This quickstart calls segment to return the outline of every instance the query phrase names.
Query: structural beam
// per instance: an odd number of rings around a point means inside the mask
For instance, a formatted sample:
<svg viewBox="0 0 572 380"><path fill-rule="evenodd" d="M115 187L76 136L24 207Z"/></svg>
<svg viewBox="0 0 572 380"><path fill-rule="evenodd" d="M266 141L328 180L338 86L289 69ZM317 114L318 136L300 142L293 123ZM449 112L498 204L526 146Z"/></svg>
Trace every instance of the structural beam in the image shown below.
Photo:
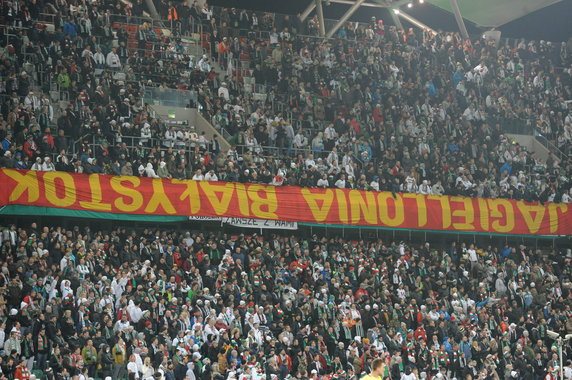
<svg viewBox="0 0 572 380"><path fill-rule="evenodd" d="M410 2L414 2L414 0L398 0L393 2L389 5L388 6L392 8L397 8L403 5L410 3ZM382 2L382 0L374 0L377 1Z"/></svg>
<svg viewBox="0 0 572 380"><path fill-rule="evenodd" d="M397 15L405 20L406 20L412 24L422 29L426 29L430 31L431 33L436 34L438 33L433 29L413 17L402 11L400 11ZM395 14L393 11L391 12Z"/></svg>
<svg viewBox="0 0 572 380"><path fill-rule="evenodd" d="M331 38L336 32L355 12L365 1L366 0L356 0L355 2L346 12L327 33L327 38Z"/></svg>
<svg viewBox="0 0 572 380"><path fill-rule="evenodd" d="M312 0L306 9L298 16L300 20L301 21L303 22L310 14L314 9L316 5L314 1Z"/></svg>
<svg viewBox="0 0 572 380"><path fill-rule="evenodd" d="M326 36L325 35L325 24L323 10L322 4L322 0L315 0L315 5L318 17L319 31L319 35L322 37Z"/></svg>
<svg viewBox="0 0 572 380"><path fill-rule="evenodd" d="M374 3L365 2L360 6L365 7L385 8L388 6L381 2L377 3L378 2ZM351 0L330 0L331 3L353 5L355 2Z"/></svg>
<svg viewBox="0 0 572 380"><path fill-rule="evenodd" d="M394 23L398 30L404 30L403 26L398 16L395 12L394 10L389 10L393 23Z"/></svg>
<svg viewBox="0 0 572 380"><path fill-rule="evenodd" d="M450 4L452 9L459 29L463 38L465 39L469 39L469 37L464 21L460 12L460 9L458 5L457 0L450 0Z"/></svg>

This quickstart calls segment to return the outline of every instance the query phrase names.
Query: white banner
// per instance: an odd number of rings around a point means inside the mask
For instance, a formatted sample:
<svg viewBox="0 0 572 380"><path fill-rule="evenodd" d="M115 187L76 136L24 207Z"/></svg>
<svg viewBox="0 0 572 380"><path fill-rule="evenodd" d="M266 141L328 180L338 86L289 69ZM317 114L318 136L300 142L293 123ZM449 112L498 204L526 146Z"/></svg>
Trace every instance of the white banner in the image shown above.
<svg viewBox="0 0 572 380"><path fill-rule="evenodd" d="M189 216L189 220L192 221L221 221L222 219L222 217L217 217L199 216Z"/></svg>
<svg viewBox="0 0 572 380"><path fill-rule="evenodd" d="M297 222L282 221L274 220L248 219L249 218L223 218L222 222L230 225L239 227L248 228L274 229L293 230L299 229L298 228Z"/></svg>

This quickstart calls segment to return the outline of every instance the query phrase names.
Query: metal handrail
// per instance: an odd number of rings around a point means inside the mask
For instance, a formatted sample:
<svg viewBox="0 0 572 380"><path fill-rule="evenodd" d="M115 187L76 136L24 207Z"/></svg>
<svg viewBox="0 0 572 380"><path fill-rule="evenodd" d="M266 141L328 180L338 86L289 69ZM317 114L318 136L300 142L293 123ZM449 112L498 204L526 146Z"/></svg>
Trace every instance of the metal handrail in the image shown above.
<svg viewBox="0 0 572 380"><path fill-rule="evenodd" d="M541 143L545 148L554 153L559 160L563 160L565 158L570 158L570 156L566 153L562 151L554 144L547 138L543 135L541 133L540 129L536 128L534 135L535 139Z"/></svg>
<svg viewBox="0 0 572 380"><path fill-rule="evenodd" d="M309 141L309 145L302 149L292 146L291 149L294 155L286 155L282 156L273 154L260 154L263 152L278 152L282 149L288 150L288 147L266 146L258 145L255 149L261 149L261 153L257 154L261 157L266 158L270 156L274 157L285 158L292 160L295 160L297 154L312 153L312 154L316 153L312 150L311 141ZM244 152L248 150L252 151L251 147L244 144L234 144L233 146ZM324 150L317 152L323 157L314 157L315 159L327 157L332 151ZM353 155L353 159L362 167L366 164L361 158L356 155ZM337 153L340 160L343 158L344 152L338 151ZM372 159L370 162L374 161Z"/></svg>
<svg viewBox="0 0 572 380"><path fill-rule="evenodd" d="M300 149L293 147L291 149L294 155L280 155L280 149L288 150L288 147L259 146L263 151L257 155L260 157L267 158L271 156L280 160L293 161L297 159L296 154L313 153L310 146L305 149ZM143 150L149 150L153 147L161 147L166 149L164 143L164 139L156 137L122 136L122 143L125 143L126 147L131 150L139 147L139 142L146 141L143 145ZM79 158L79 148L82 142L88 139L92 141L88 144L94 152L96 148L102 146L96 140L96 134L85 135L73 142L73 153ZM176 141L174 147L178 150L183 150L186 154L190 154L194 152L194 147L187 141L180 145L181 141ZM232 145L239 151L243 153L251 149L247 145L241 144ZM360 167L363 167L365 163L358 156L354 155L353 158ZM322 150L320 153L322 157L315 157L315 159L327 157L331 151ZM165 122L159 115L155 115L161 124ZM338 152L340 163L343 156L343 152ZM205 148L210 152L210 145ZM343 168L340 165L340 170ZM274 152L279 154L272 154ZM56 156L58 153L54 153Z"/></svg>

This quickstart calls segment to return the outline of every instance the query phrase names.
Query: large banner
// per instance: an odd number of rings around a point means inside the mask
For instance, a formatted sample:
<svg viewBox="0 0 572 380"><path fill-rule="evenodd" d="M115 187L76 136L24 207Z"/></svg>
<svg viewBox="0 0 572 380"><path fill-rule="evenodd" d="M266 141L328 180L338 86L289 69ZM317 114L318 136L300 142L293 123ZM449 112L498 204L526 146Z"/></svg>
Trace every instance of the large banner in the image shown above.
<svg viewBox="0 0 572 380"><path fill-rule="evenodd" d="M116 176L72 174L64 172L43 172L0 169L0 205L27 205L91 211L151 215L176 215L277 220L281 221L386 227L404 229L415 229L531 235L572 235L572 212L567 204L541 204L509 200L411 194L400 194L342 189L317 189L293 187L276 187L267 185Z"/></svg>

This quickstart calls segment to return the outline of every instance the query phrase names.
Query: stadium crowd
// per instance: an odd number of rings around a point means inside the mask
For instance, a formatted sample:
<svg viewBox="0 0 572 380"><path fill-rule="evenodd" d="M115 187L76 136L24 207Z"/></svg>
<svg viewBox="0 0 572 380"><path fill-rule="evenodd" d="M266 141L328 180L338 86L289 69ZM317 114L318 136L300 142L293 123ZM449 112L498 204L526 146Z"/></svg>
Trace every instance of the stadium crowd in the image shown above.
<svg viewBox="0 0 572 380"><path fill-rule="evenodd" d="M429 245L377 240L344 241L341 237L274 235L266 240L257 234L233 236L146 229L137 232L122 228L105 231L33 224L26 226L6 226L1 230L0 325L1 372L4 379L27 379L31 370L43 369L46 379L66 379L72 376L141 379L358 379L370 369L373 358L383 358L382 379L556 379L560 364L557 346L546 331L553 330L562 336L572 333L570 302L572 252L541 252L522 246L480 247L459 242L437 249ZM564 346L565 379L572 378L569 345Z"/></svg>
<svg viewBox="0 0 572 380"><path fill-rule="evenodd" d="M511 47L481 40L463 41L453 33L401 32L376 20L367 25L347 24L333 40L314 39L315 19L303 26L288 18L276 23L267 15L233 9L157 4L181 34L167 37L143 19L143 3L94 0L87 6L65 1L4 1L2 38L9 42L0 60L1 88L0 167L172 178L363 189L570 202L571 160L550 157L544 163L506 136L505 126L539 130L567 154L572 143L571 58L565 45L530 41ZM357 380L371 369L371 358L384 358L383 378L411 380L418 378L556 379L559 369L558 348L546 333L550 329L564 336L572 332L570 279L571 251L549 255L522 247L479 247L463 243L439 250L425 244L278 235L267 241L258 236L220 236L149 229L142 231L96 231L34 225L5 227L0 235L0 379L29 379L40 369L45 380L79 378L280 380L299 379ZM190 128L168 127L141 99L145 86L193 90L193 102L217 129L232 134L230 150L222 150L218 139ZM201 57L186 53L184 36L191 16L209 31L209 50ZM55 9L54 32L38 21L44 9ZM240 59L248 62L254 88L241 83ZM139 24L134 40L121 24L126 20ZM570 348L566 345L564 374L571 379ZM266 101L254 99L256 89L266 88Z"/></svg>
<svg viewBox="0 0 572 380"><path fill-rule="evenodd" d="M506 125L540 130L568 153L572 136L572 118L567 101L570 97L570 57L565 46L542 42L521 42L515 49L481 41L461 41L456 34L406 33L373 21L367 27L344 27L336 39L326 41L297 34L283 25L274 25L267 41L247 32L270 27L267 21L252 26L234 22L233 10L218 10L191 15L211 29L211 54L197 59L185 52L183 39L161 35L146 21L137 30L138 50L130 51L128 34L114 15L118 11L106 2L95 2L91 12L71 5L57 14L54 33L33 22L35 14L10 12L16 36L6 36L11 43L2 59L3 89L1 166L22 168L249 182L494 197L561 202L571 202L570 160L550 157L544 163L503 134ZM221 152L219 141L185 128L167 128L140 99L144 86L191 89L196 96L188 101L197 105L217 129L231 133L232 149ZM232 66L228 56L248 59L255 86L264 86L268 94L266 101L254 100L247 86L237 80L236 68L226 67L231 76L219 75L209 60ZM70 101L62 110L52 105L47 87L54 82ZM140 16L143 8L121 3L122 11L129 16ZM40 94L32 90L30 75L45 78ZM85 136L84 144L74 143Z"/></svg>

